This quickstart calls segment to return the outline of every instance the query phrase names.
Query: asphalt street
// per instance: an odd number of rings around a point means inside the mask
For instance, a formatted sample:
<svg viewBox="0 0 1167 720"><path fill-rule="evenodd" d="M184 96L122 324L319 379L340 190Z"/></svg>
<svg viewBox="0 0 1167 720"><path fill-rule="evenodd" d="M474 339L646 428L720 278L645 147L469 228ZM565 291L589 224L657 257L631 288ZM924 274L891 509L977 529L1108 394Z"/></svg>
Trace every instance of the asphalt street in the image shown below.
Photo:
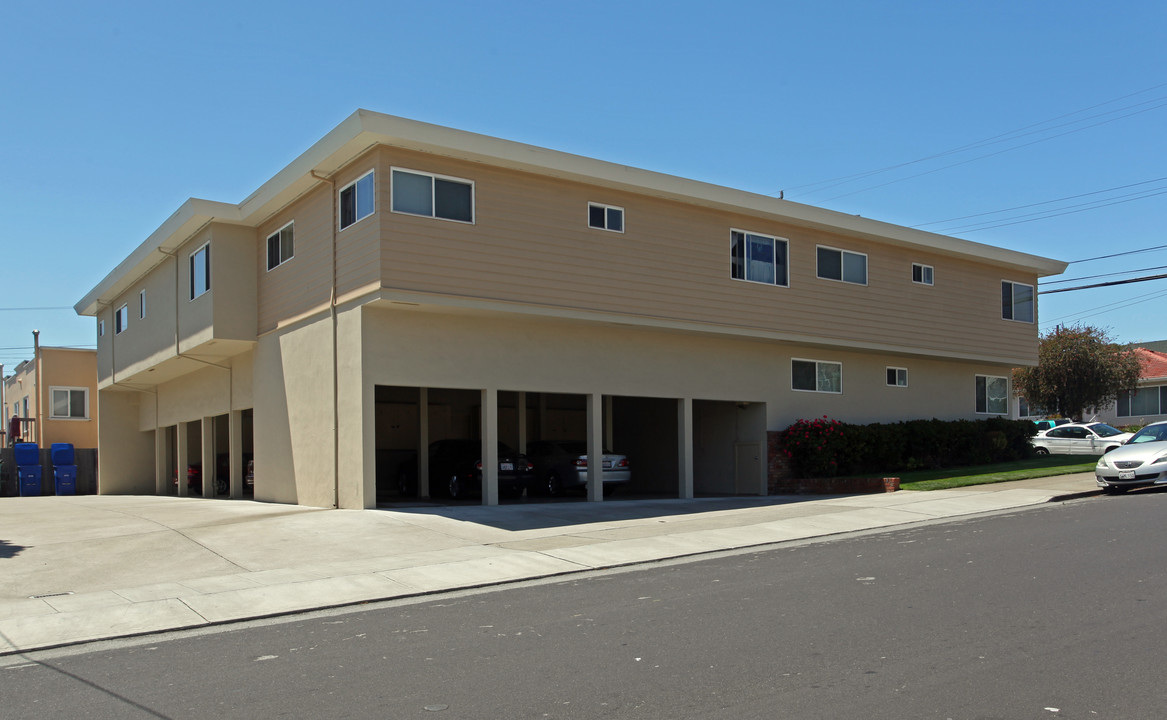
<svg viewBox="0 0 1167 720"><path fill-rule="evenodd" d="M209 630L6 657L0 671L4 718L262 717L649 718L1149 718L1162 716L1160 680L1167 629L1166 491L1084 500L886 531L841 535L780 546L470 591Z"/></svg>

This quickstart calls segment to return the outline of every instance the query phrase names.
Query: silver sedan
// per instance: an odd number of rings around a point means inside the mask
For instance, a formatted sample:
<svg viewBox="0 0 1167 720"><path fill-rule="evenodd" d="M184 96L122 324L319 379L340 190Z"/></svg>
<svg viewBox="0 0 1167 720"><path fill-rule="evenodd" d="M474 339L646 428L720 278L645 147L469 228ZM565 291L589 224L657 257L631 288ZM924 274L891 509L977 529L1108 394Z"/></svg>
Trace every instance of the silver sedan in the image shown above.
<svg viewBox="0 0 1167 720"><path fill-rule="evenodd" d="M1096 482L1106 492L1121 492L1132 488L1156 485L1167 485L1167 421L1150 424L1138 431L1125 445L1102 456L1096 467Z"/></svg>

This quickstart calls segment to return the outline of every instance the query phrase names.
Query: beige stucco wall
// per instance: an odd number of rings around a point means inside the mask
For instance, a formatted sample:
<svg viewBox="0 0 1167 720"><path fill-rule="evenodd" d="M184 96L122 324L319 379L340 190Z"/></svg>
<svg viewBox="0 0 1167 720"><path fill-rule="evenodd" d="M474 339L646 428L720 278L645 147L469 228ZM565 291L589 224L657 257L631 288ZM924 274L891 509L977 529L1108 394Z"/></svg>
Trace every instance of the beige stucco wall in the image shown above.
<svg viewBox="0 0 1167 720"><path fill-rule="evenodd" d="M99 390L102 418L99 430L99 450L98 493L103 494L154 494L156 488L154 458L154 432L140 430L137 423L140 412L140 404L148 395L136 391L111 388Z"/></svg>

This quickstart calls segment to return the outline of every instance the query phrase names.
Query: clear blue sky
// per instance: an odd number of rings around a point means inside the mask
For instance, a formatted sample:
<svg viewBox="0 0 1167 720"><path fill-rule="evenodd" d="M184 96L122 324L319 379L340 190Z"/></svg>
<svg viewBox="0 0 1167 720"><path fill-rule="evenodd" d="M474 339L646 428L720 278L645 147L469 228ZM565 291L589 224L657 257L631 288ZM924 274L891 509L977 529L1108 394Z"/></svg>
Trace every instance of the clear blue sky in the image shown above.
<svg viewBox="0 0 1167 720"><path fill-rule="evenodd" d="M0 360L8 369L30 355L34 327L45 345L94 346L94 320L77 317L70 308L190 196L237 203L359 107L749 190L910 226L977 214L974 218L924 228L1067 261L1167 245L1167 137L1167 2L1128 2L735 2L363 2L18 2L5 0L0 7L0 243L4 290L0 305ZM1040 297L1041 330L1060 322L1097 324L1125 343L1167 339L1167 279ZM1063 279L1134 270L1136 275L1167 273L1167 249L1072 265ZM896 166L825 190L809 184ZM1040 211L1070 213L1019 224L1016 216ZM973 221L1000 226L975 231Z"/></svg>

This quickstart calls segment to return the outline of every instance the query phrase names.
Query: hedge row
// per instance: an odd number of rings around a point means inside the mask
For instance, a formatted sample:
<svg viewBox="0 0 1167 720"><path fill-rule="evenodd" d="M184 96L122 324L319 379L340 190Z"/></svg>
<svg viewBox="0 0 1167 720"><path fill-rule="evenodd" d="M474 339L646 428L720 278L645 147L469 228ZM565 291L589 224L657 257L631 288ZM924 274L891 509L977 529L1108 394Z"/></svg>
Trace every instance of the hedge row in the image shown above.
<svg viewBox="0 0 1167 720"><path fill-rule="evenodd" d="M896 472L911 470L974 465L1008 461L1028 457L1032 451L1028 440L1037 430L1031 421L996 418L980 420L915 420L889 424L851 425L824 417L811 420L799 420L781 433L781 445L796 476L806 478Z"/></svg>

